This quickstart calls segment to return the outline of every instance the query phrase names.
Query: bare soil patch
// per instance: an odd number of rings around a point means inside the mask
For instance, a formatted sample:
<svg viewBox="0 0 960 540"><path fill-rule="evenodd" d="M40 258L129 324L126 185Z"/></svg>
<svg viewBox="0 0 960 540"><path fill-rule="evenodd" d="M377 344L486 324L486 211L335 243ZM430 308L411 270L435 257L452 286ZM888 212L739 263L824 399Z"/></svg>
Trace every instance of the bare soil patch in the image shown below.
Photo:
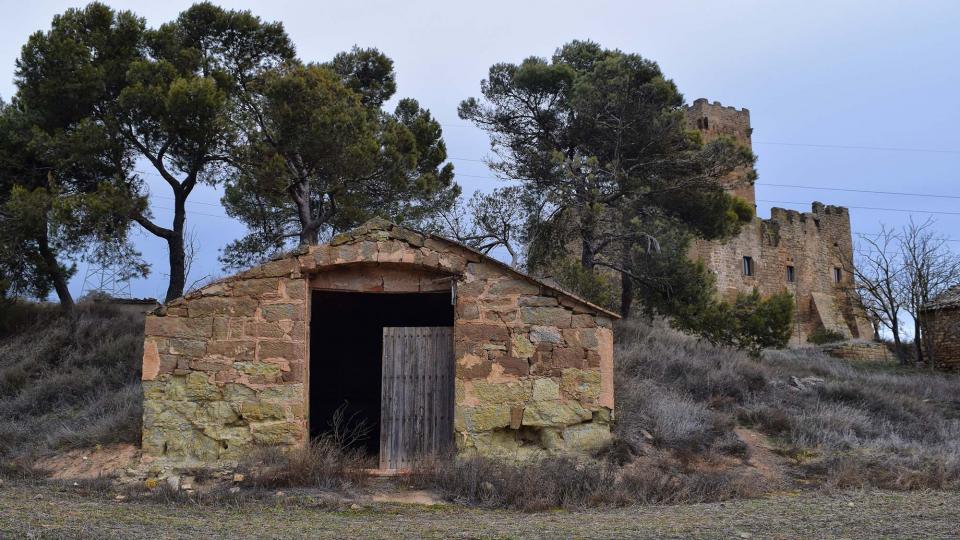
<svg viewBox="0 0 960 540"><path fill-rule="evenodd" d="M122 471L138 464L140 453L139 448L131 444L112 444L106 446L84 449L73 450L40 459L36 463L36 468L47 473L52 480L93 479L99 477L113 476Z"/></svg>

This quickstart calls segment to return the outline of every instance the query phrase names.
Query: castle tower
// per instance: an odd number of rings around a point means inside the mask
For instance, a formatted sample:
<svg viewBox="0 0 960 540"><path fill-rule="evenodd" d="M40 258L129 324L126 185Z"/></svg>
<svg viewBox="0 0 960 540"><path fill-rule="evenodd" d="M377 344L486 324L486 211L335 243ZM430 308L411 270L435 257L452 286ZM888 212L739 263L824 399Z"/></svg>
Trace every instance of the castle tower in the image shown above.
<svg viewBox="0 0 960 540"><path fill-rule="evenodd" d="M720 136L730 136L752 150L750 118L750 111L746 108L740 109L725 106L715 101L711 104L706 98L701 98L694 101L692 105L686 107L686 116L688 128L698 130L702 135L704 142L708 142ZM747 201L756 208L756 200L753 182L741 180L746 171L738 170L730 174L728 189L730 193Z"/></svg>

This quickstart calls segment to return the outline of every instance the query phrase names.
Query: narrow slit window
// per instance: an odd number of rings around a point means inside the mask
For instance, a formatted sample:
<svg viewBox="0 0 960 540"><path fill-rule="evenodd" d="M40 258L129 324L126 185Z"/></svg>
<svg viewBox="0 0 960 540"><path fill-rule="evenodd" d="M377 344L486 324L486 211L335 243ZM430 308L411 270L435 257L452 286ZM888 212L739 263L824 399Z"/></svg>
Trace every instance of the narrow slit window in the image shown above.
<svg viewBox="0 0 960 540"><path fill-rule="evenodd" d="M788 283L794 283L796 280L795 270L794 266L787 266L786 269L786 279Z"/></svg>
<svg viewBox="0 0 960 540"><path fill-rule="evenodd" d="M842 271L840 267L834 267L834 282L838 284L841 282L842 278Z"/></svg>
<svg viewBox="0 0 960 540"><path fill-rule="evenodd" d="M752 258L748 256L743 256L743 276L753 276L754 271Z"/></svg>

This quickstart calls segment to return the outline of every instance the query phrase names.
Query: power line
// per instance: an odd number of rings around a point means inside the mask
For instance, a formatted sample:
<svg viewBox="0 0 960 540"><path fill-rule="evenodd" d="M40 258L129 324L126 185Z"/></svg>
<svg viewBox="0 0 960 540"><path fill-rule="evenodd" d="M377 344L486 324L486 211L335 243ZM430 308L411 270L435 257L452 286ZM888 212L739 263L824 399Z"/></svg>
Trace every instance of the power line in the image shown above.
<svg viewBox="0 0 960 540"><path fill-rule="evenodd" d="M960 215L960 212L954 212L912 209L891 208L854 206L841 205L846 208L853 209L857 209L883 211L894 211L899 212L936 214L949 215ZM784 201L757 199L758 202L763 202L780 204L809 205L809 202Z"/></svg>
<svg viewBox="0 0 960 540"><path fill-rule="evenodd" d="M189 215L198 215L202 216L213 217L235 221L236 219L226 215L211 214L193 211ZM152 208L157 209L163 210L174 211L174 209L166 207L158 206L152 206Z"/></svg>
<svg viewBox="0 0 960 540"><path fill-rule="evenodd" d="M960 199L958 195L935 194L907 192L899 192L872 190L845 188L834 188L819 186L808 186L788 184L781 184L762 182L757 182L756 185L795 188L800 189L817 190L836 191L887 195L908 196L953 199Z"/></svg>
<svg viewBox="0 0 960 540"><path fill-rule="evenodd" d="M952 149L940 149L918 148L870 146L862 145L849 145L827 144L805 143L775 142L773 141L753 141L753 144L804 147L855 150L906 152L939 153L952 154L960 154L960 150Z"/></svg>
<svg viewBox="0 0 960 540"><path fill-rule="evenodd" d="M909 147L877 146L867 145L845 144L836 144L793 142L771 141L752 141L752 144L786 146L849 150L887 151L894 152L932 153L953 154L960 154L960 149L940 149ZM473 124L461 122L440 122L443 127L474 127L481 129ZM468 159L464 161L477 161Z"/></svg>

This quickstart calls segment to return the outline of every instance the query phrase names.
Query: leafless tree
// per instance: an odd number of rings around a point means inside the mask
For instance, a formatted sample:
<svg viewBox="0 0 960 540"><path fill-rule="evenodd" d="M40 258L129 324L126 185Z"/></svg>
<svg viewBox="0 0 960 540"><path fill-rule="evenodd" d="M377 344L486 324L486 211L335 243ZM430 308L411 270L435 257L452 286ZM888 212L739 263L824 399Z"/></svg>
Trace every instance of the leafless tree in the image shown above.
<svg viewBox="0 0 960 540"><path fill-rule="evenodd" d="M458 203L451 211L441 215L439 227L444 234L459 242L472 247L486 254L499 247L504 248L511 257L511 267L518 268L521 262L521 240L525 210L522 198L522 188L515 186L496 189L489 194L475 193L465 205Z"/></svg>
<svg viewBox="0 0 960 540"><path fill-rule="evenodd" d="M899 235L892 229L882 226L881 231L875 235L860 235L852 261L843 256L841 261L846 271L852 273L855 282L854 289L867 313L876 323L890 330L898 356L902 364L907 362L901 351L901 327L905 300L901 290L903 266L899 247L900 243Z"/></svg>
<svg viewBox="0 0 960 540"><path fill-rule="evenodd" d="M898 288L901 292L904 308L914 320L914 340L917 363L926 362L934 368L933 348L927 333L927 325L921 313L923 307L935 297L960 281L960 258L950 250L947 238L934 230L935 220L930 218L919 224L912 219L899 236L899 248L903 269L898 275L899 283ZM925 360L924 353L932 356Z"/></svg>

